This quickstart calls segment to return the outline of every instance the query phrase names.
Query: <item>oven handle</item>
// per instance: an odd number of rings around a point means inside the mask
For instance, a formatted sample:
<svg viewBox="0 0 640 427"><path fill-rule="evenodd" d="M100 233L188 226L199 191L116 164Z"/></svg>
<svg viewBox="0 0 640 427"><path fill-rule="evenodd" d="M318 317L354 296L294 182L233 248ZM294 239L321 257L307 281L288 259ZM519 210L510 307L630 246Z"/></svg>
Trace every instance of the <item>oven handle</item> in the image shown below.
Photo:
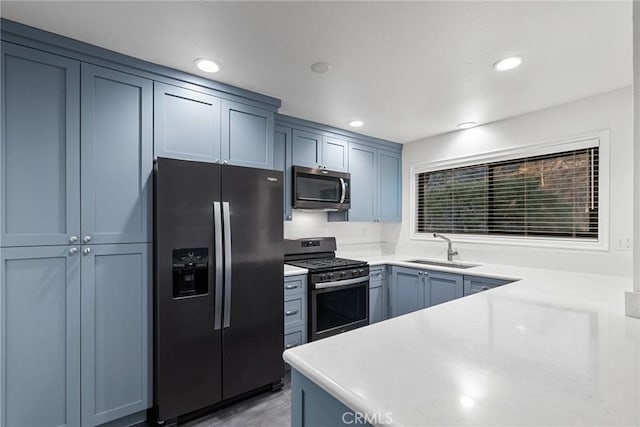
<svg viewBox="0 0 640 427"><path fill-rule="evenodd" d="M339 287L346 286L354 284L368 282L369 280L369 276L364 276L366 277L361 277L357 278L328 282L315 284L315 289L322 289L334 287Z"/></svg>
<svg viewBox="0 0 640 427"><path fill-rule="evenodd" d="M345 181L343 178L339 178L341 185L341 197L339 203L344 203L346 196L346 186Z"/></svg>

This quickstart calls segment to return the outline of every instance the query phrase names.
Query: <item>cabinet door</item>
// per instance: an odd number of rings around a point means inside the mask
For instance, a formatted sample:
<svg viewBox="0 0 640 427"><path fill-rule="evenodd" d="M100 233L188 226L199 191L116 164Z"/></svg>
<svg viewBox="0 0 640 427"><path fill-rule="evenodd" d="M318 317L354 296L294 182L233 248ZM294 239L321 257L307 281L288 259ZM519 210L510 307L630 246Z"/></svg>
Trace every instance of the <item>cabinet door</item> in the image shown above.
<svg viewBox="0 0 640 427"><path fill-rule="evenodd" d="M425 287L425 298L424 303L425 307L436 305L444 302L463 297L463 275L437 272L429 272L426 278L427 284Z"/></svg>
<svg viewBox="0 0 640 427"><path fill-rule="evenodd" d="M1 117L2 137L0 155L1 183L0 246L65 245L71 237L80 233L80 161L79 130L80 104L79 62L4 42L2 46L2 112Z"/></svg>
<svg viewBox="0 0 640 427"><path fill-rule="evenodd" d="M335 137L323 136L323 144L322 163L325 168L338 171L347 172L349 168L348 159L348 141Z"/></svg>
<svg viewBox="0 0 640 427"><path fill-rule="evenodd" d="M269 169L273 169L273 151L274 121L273 112L258 108L225 100L221 103L223 113L222 122L222 160L235 165Z"/></svg>
<svg viewBox="0 0 640 427"><path fill-rule="evenodd" d="M383 222L397 222L401 221L402 192L401 191L401 154L378 149L378 219Z"/></svg>
<svg viewBox="0 0 640 427"><path fill-rule="evenodd" d="M349 143L349 171L351 175L351 207L348 215L349 221L372 221L376 218L377 196L376 185L377 181L376 176L376 159L377 149L355 143Z"/></svg>
<svg viewBox="0 0 640 427"><path fill-rule="evenodd" d="M399 267L393 267L391 281L389 285L390 291L390 297L391 317L402 315L419 309L424 308L423 301L424 290L423 271Z"/></svg>
<svg viewBox="0 0 640 427"><path fill-rule="evenodd" d="M130 243L151 241L152 207L151 195L153 158L152 151L152 105L153 99L152 82L146 79L90 65L82 64L82 123L81 127L82 143L81 165L82 191L81 223L82 237L89 236L92 243Z"/></svg>
<svg viewBox="0 0 640 427"><path fill-rule="evenodd" d="M464 275L464 296L469 295L491 289L512 282L511 280L500 279L480 277L468 276Z"/></svg>
<svg viewBox="0 0 640 427"><path fill-rule="evenodd" d="M220 140L221 134L220 123L221 117L220 100L214 96L157 82L154 82L154 157L162 157L210 162L220 162Z"/></svg>
<svg viewBox="0 0 640 427"><path fill-rule="evenodd" d="M0 414L0 426L80 426L80 253L70 254L68 250L79 249L62 246L42 246L38 247L6 248L0 249L0 359L1 363Z"/></svg>
<svg viewBox="0 0 640 427"><path fill-rule="evenodd" d="M292 159L293 165L310 167L315 168L321 167L322 163L322 135L320 134L302 131L303 130L293 129L292 134Z"/></svg>
<svg viewBox="0 0 640 427"><path fill-rule="evenodd" d="M382 285L374 287L370 287L369 292L369 322L370 324L378 322L384 320L384 296L383 287Z"/></svg>
<svg viewBox="0 0 640 427"><path fill-rule="evenodd" d="M150 330L150 311L151 297L150 274L151 263L149 244L129 244L125 245L102 245L84 246L82 257L82 405L82 416L83 426L93 426L150 408ZM84 254L88 248L90 253Z"/></svg>
<svg viewBox="0 0 640 427"><path fill-rule="evenodd" d="M283 200L284 206L284 220L292 220L292 179L291 164L292 129L287 127L279 126L275 126L274 137L274 169L279 170L283 172L284 185L283 186L284 196Z"/></svg>

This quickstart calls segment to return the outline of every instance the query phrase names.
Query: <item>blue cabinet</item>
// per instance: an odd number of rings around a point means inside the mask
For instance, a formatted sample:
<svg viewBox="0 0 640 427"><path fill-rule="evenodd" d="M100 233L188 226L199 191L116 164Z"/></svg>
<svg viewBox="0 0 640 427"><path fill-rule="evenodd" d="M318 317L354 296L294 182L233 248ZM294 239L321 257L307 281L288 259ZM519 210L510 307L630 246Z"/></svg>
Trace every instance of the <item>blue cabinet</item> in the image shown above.
<svg viewBox="0 0 640 427"><path fill-rule="evenodd" d="M294 128L292 134L292 159L293 165L304 166L314 168L323 168L333 170L346 172L349 166L348 161L348 141L336 134L299 129Z"/></svg>
<svg viewBox="0 0 640 427"><path fill-rule="evenodd" d="M284 220L292 220L292 173L291 168L292 128L283 126L276 125L274 132L274 153L273 168L283 172L284 183L283 188Z"/></svg>
<svg viewBox="0 0 640 427"><path fill-rule="evenodd" d="M273 143L274 131L274 121L273 112L258 108L226 100L222 100L222 149L221 158L231 164L250 167L272 169L274 165L274 147Z"/></svg>
<svg viewBox="0 0 640 427"><path fill-rule="evenodd" d="M356 142L349 142L349 171L351 175L351 209L346 213L333 214L329 217L333 220L340 220L376 222L399 222L401 218L402 195L401 186L401 154L375 147L370 144L363 144Z"/></svg>
<svg viewBox="0 0 640 427"><path fill-rule="evenodd" d="M272 111L220 98L211 94L159 82L154 82L154 157L162 157L218 163L227 163L242 166L273 169L274 161L273 143L274 131L274 115Z"/></svg>
<svg viewBox="0 0 640 427"><path fill-rule="evenodd" d="M457 274L422 270L393 266L389 287L391 315L393 317L446 302L463 296L463 276Z"/></svg>
<svg viewBox="0 0 640 427"><path fill-rule="evenodd" d="M220 99L211 95L162 83L154 82L154 157L163 157L210 162L219 162L221 158L221 104Z"/></svg>
<svg viewBox="0 0 640 427"><path fill-rule="evenodd" d="M386 266L376 266L370 267L369 288L369 323L371 324L387 319L387 287Z"/></svg>
<svg viewBox="0 0 640 427"><path fill-rule="evenodd" d="M152 233L152 113L153 92L151 80L87 64L82 64L82 116L81 133L82 139L81 172L82 191L81 236L90 238L91 243L129 243L150 242Z"/></svg>
<svg viewBox="0 0 640 427"><path fill-rule="evenodd" d="M79 236L80 229L80 62L3 42L2 47L2 136L0 156L1 183L0 246L65 245L72 236Z"/></svg>
<svg viewBox="0 0 640 427"><path fill-rule="evenodd" d="M284 278L284 350L303 344L307 342L307 275L298 275L296 276L289 276Z"/></svg>
<svg viewBox="0 0 640 427"><path fill-rule="evenodd" d="M464 294L465 296L488 290L513 282L513 280L499 279L464 275Z"/></svg>
<svg viewBox="0 0 640 427"><path fill-rule="evenodd" d="M95 426L151 407L151 389L150 364L152 347L150 342L151 332L151 285L151 260L149 244L128 244L124 245L93 245L84 247L82 253L81 349L82 415L82 426Z"/></svg>
<svg viewBox="0 0 640 427"><path fill-rule="evenodd" d="M80 426L80 387L80 256L79 247L55 246L0 248L0 379L0 425L5 427L20 426Z"/></svg>
<svg viewBox="0 0 640 427"><path fill-rule="evenodd" d="M148 341L151 336L148 326L150 277L148 272L151 262L146 242L151 242L152 100L152 82L146 79L25 48L3 43L2 74L3 137L1 150L2 204L0 219L2 226L2 297L0 305L1 356L0 426L94 425L127 416L132 423L150 406Z"/></svg>

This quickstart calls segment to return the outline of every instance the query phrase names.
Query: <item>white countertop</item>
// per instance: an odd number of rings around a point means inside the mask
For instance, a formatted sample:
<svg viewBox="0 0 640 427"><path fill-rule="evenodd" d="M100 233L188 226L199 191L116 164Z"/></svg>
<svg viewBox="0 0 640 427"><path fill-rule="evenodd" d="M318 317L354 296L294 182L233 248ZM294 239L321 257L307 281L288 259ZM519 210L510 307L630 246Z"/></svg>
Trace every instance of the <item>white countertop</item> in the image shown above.
<svg viewBox="0 0 640 427"><path fill-rule="evenodd" d="M298 275L305 275L309 272L308 271L307 269L301 268L286 264L284 264L284 275L285 277Z"/></svg>
<svg viewBox="0 0 640 427"><path fill-rule="evenodd" d="M390 412L395 426L470 425L579 425L640 426L640 320L624 316L624 292L632 287L632 278L604 276L496 265L486 265L465 270L452 270L402 262L413 257L393 255L381 257L364 257L372 264L391 264L492 277L522 278L517 282L288 350L283 355L287 362L351 409L370 414Z"/></svg>

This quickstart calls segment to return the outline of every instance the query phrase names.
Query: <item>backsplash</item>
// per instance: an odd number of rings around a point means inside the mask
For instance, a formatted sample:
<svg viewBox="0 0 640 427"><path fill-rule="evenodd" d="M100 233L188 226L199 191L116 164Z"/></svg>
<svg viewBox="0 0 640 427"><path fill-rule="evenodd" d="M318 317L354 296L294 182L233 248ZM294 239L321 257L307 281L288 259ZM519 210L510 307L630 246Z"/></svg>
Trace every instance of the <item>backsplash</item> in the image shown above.
<svg viewBox="0 0 640 427"><path fill-rule="evenodd" d="M335 236L337 243L337 250L341 256L347 256L353 254L364 256L382 255L382 227L380 223L356 222L327 222L327 212L314 212L294 210L292 214L292 221L284 221L284 237L290 239Z"/></svg>

